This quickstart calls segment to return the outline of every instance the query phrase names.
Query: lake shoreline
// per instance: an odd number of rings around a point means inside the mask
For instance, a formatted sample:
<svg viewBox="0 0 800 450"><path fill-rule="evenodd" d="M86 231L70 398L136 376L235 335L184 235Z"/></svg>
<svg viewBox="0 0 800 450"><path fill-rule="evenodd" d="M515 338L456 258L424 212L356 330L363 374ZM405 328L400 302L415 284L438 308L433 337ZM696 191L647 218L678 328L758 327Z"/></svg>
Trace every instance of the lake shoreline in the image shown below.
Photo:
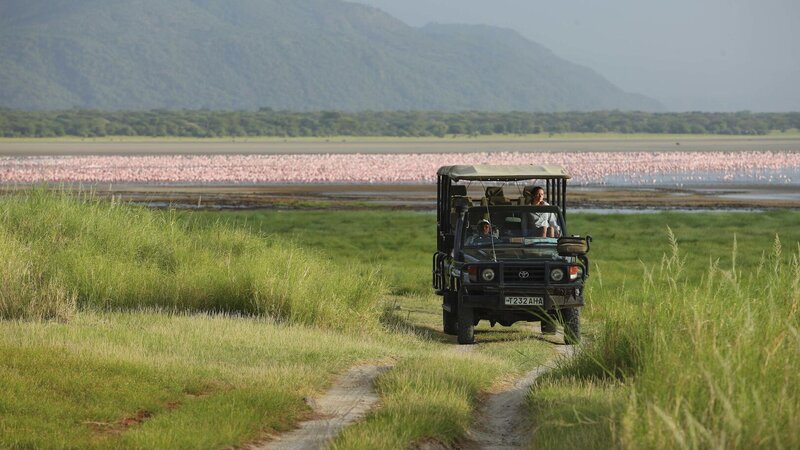
<svg viewBox="0 0 800 450"><path fill-rule="evenodd" d="M535 153L548 152L653 152L678 151L682 152L739 151L800 151L800 134L788 133L764 136L680 135L557 135L550 137L544 135L435 138L340 137L336 138L294 139L268 138L187 140L154 138L40 139L0 139L0 156L132 155L234 155L371 154L417 154L450 153L507 152Z"/></svg>
<svg viewBox="0 0 800 450"><path fill-rule="evenodd" d="M159 208L229 210L274 209L370 209L431 211L436 209L436 184L289 184L225 185L190 184L163 185L141 184L53 184L29 184L3 185L0 190L4 194L43 187L122 202L128 202ZM800 186L770 185L716 185L665 187L573 186L567 189L569 210L624 210L628 211L667 210L739 210L794 209L800 208Z"/></svg>

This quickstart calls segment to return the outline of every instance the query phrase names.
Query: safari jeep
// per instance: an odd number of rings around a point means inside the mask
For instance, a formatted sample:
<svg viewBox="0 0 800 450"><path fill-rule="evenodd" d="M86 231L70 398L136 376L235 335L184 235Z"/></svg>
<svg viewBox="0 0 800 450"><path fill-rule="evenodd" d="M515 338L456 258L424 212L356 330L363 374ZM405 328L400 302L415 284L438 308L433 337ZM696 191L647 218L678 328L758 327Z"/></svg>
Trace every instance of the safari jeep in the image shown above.
<svg viewBox="0 0 800 450"><path fill-rule="evenodd" d="M569 176L563 167L552 165L454 165L438 169L437 250L433 257L433 286L437 294L443 297L443 327L446 334L457 335L459 344L474 344L474 329L480 320L487 320L493 325L509 326L518 321L541 321L542 333L554 333L558 322L563 323L565 343L574 344L580 342L580 309L584 304L584 284L589 274L588 254L591 237L570 236L567 231L566 212L566 187ZM535 196L539 205L531 205Z"/></svg>

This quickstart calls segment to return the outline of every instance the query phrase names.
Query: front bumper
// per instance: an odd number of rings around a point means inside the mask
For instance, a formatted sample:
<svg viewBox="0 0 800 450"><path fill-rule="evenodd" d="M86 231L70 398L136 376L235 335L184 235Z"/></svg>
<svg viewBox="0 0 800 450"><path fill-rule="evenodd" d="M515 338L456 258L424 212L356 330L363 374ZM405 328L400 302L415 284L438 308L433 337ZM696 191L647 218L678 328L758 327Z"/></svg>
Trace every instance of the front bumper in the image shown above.
<svg viewBox="0 0 800 450"><path fill-rule="evenodd" d="M561 309L567 307L579 307L584 305L583 290L583 284L570 284L557 287L533 286L528 285L522 286L507 285L503 287L485 286L476 287L464 286L460 295L462 304L468 307L499 311L527 311L536 312ZM543 297L544 302L542 306L524 305L505 305L505 297Z"/></svg>

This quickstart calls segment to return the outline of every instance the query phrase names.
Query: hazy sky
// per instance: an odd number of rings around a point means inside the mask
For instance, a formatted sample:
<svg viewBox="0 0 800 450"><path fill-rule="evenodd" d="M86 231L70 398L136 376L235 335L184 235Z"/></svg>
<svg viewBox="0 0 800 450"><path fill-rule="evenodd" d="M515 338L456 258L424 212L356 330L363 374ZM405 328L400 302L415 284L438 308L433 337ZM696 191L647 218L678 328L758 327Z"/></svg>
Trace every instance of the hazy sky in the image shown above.
<svg viewBox="0 0 800 450"><path fill-rule="evenodd" d="M647 95L660 101L672 111L694 110L715 111L747 110L756 111L800 111L800 0L549 0L351 0L377 7L412 26L421 26L429 22L483 24L500 26L516 30L526 37L543 45L567 60L590 67L624 90Z"/></svg>

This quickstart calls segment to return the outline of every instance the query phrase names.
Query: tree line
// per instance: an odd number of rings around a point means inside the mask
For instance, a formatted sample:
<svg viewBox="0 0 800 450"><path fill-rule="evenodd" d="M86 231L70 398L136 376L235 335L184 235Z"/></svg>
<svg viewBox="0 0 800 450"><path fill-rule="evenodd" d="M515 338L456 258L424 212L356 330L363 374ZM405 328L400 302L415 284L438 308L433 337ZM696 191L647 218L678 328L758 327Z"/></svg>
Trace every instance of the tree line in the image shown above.
<svg viewBox="0 0 800 450"><path fill-rule="evenodd" d="M353 112L325 111L309 112L275 111L269 108L263 108L255 111L169 110L131 111L66 110L56 111L29 111L0 109L0 137L53 137L70 136L87 138L110 136L185 137L199 138L264 136L283 137L370 136L422 137L442 137L448 135L466 135L470 136L499 134L514 135L580 132L599 133L611 132L618 133L762 135L772 131L800 130L800 112L778 113L754 113L750 112L720 113L698 112L670 113L626 112L618 111L544 113L528 112L435 112L421 111Z"/></svg>

